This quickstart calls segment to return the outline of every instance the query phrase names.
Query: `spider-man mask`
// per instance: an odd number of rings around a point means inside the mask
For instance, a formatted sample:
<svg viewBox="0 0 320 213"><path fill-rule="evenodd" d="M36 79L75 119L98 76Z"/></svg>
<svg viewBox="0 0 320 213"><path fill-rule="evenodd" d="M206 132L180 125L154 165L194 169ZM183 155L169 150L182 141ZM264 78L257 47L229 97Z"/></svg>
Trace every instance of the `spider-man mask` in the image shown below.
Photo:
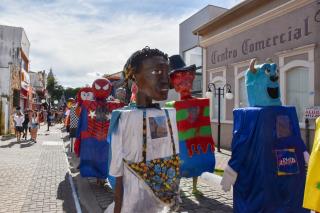
<svg viewBox="0 0 320 213"><path fill-rule="evenodd" d="M102 78L94 81L92 85L93 92L96 99L106 99L111 93L112 89L112 85L110 81L106 79Z"/></svg>
<svg viewBox="0 0 320 213"><path fill-rule="evenodd" d="M77 101L79 105L81 105L83 101L92 101L94 98L92 90L93 89L89 87L85 87L83 88L82 88L78 91L77 96Z"/></svg>

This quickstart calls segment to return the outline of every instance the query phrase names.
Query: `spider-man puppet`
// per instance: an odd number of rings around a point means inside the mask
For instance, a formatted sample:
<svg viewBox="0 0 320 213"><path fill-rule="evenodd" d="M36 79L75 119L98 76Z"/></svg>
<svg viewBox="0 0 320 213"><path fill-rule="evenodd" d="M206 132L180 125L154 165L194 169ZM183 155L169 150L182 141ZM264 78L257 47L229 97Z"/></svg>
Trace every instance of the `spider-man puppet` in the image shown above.
<svg viewBox="0 0 320 213"><path fill-rule="evenodd" d="M180 95L181 100L170 102L166 104L169 107L174 107L176 110L177 124L179 135L180 157L181 161L180 170L181 177L193 177L193 188L192 192L196 194L202 193L197 190L197 177L201 175L204 172L213 172L215 166L214 143L211 132L211 128L209 114L209 99L201 98L195 98L191 96L191 91L193 82L195 75L196 65L186 66L180 55L174 55L170 57L170 79L171 85Z"/></svg>
<svg viewBox="0 0 320 213"><path fill-rule="evenodd" d="M80 173L82 177L96 177L100 179L105 179L108 174L108 164L107 166L109 149L107 141L107 136L110 120L112 110L122 107L124 104L117 102L108 102L107 98L110 94L112 90L112 86L109 80L101 78L94 81L92 86L92 90L94 95L94 101L83 101L81 108L81 112L77 132L76 144L79 144L76 153L80 158Z"/></svg>
<svg viewBox="0 0 320 213"><path fill-rule="evenodd" d="M84 101L93 101L94 97L93 95L92 88L90 87L84 87L79 90L76 97L76 103L71 107L70 112L70 138L72 139L76 137L76 133L79 121L79 119L81 112L81 107ZM79 156L79 150L80 142L78 139L77 143L74 144L74 150Z"/></svg>

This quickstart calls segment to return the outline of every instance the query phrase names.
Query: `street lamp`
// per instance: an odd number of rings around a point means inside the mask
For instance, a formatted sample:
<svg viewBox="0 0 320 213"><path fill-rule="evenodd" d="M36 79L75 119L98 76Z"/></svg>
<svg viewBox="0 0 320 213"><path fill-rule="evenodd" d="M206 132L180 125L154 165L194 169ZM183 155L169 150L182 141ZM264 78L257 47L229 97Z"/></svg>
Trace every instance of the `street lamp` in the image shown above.
<svg viewBox="0 0 320 213"><path fill-rule="evenodd" d="M58 100L54 100L54 104L57 105L58 104Z"/></svg>
<svg viewBox="0 0 320 213"><path fill-rule="evenodd" d="M208 86L208 92L207 90L206 95L209 99L211 96L212 98L213 92L215 97L218 96L218 152L221 152L220 148L220 144L221 126L220 114L221 100L221 95L223 98L225 94L226 99L231 100L233 97L233 95L231 91L231 86L230 84L226 84L222 87L218 87L218 89L214 83L209 83Z"/></svg>
<svg viewBox="0 0 320 213"><path fill-rule="evenodd" d="M42 99L41 102L43 104L46 102L45 99Z"/></svg>

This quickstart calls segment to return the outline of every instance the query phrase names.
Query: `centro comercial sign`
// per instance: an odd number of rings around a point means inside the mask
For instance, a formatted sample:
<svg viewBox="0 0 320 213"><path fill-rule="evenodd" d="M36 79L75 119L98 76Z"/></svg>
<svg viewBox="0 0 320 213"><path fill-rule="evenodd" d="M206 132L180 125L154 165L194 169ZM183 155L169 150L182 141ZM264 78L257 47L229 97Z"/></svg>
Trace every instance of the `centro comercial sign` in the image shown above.
<svg viewBox="0 0 320 213"><path fill-rule="evenodd" d="M320 4L310 4L305 7L298 9L289 14L284 14L283 16L275 18L268 22L259 25L255 27L237 34L220 42L219 42L208 47L207 56L208 65L214 67L225 64L233 63L253 57L269 57L279 51L290 49L316 42L320 38L318 38L320 26Z"/></svg>

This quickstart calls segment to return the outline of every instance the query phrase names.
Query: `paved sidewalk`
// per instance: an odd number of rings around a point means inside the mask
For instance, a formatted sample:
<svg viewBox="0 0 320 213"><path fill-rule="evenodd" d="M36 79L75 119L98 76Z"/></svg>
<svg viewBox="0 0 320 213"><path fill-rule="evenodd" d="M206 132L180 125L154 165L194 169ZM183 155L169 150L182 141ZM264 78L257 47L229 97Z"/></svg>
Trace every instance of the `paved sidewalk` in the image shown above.
<svg viewBox="0 0 320 213"><path fill-rule="evenodd" d="M0 141L0 212L76 212L70 186L67 175L68 167L66 160L62 139L62 135L58 125L51 128L50 133L46 132L43 125L39 131L38 143L34 143L29 141L22 141L18 144L15 139Z"/></svg>

